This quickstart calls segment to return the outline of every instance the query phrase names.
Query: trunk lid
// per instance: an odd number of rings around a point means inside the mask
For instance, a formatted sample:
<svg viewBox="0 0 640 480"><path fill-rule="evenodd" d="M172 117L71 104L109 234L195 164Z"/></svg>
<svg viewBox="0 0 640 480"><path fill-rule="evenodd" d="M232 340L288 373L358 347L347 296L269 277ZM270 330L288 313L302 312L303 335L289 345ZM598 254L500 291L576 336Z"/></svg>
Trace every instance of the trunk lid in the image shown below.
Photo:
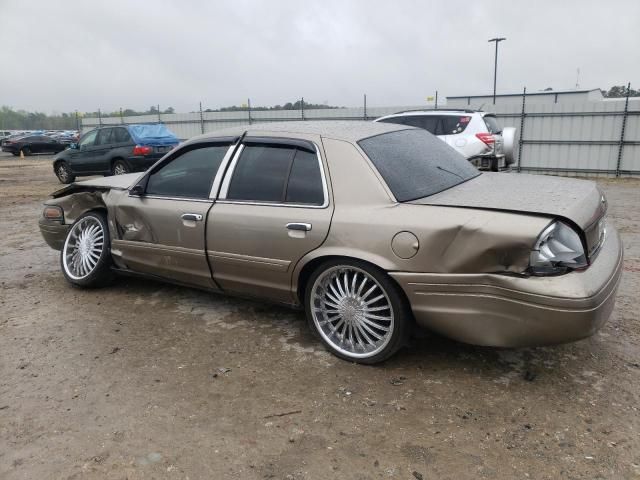
<svg viewBox="0 0 640 480"><path fill-rule="evenodd" d="M606 212L606 202L602 193L598 188L596 182L551 176L487 172L454 187L434 195L413 201L408 203L494 210L529 213L568 219L582 229L588 238L592 229L597 227L598 221Z"/></svg>

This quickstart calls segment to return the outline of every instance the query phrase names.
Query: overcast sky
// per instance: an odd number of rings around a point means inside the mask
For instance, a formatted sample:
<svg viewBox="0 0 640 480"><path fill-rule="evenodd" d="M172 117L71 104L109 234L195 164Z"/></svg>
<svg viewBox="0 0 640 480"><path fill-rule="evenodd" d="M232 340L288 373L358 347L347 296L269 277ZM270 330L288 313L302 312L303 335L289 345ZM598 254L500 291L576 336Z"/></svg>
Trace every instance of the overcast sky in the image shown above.
<svg viewBox="0 0 640 480"><path fill-rule="evenodd" d="M437 89L441 96L489 93L492 89L494 49L486 40L497 35L508 39L499 46L498 93L519 92L525 84L529 90L576 88L576 71L579 67L581 88L605 88L630 81L640 88L640 1L521 1L305 0L234 0L60 1L0 0L0 105L45 112L115 110L120 107L144 110L155 104L181 112L197 110L199 100L205 109L238 104L250 97L253 105L282 104L304 96L306 102L351 106L360 105L365 92L370 105L420 105Z"/></svg>

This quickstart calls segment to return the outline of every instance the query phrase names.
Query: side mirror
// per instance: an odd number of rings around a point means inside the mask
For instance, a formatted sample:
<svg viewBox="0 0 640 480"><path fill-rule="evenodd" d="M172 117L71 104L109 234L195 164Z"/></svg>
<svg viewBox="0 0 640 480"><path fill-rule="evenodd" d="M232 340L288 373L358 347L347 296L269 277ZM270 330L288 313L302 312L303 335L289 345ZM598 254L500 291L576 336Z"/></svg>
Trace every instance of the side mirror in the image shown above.
<svg viewBox="0 0 640 480"><path fill-rule="evenodd" d="M144 185L143 185L139 183L132 187L129 191L129 195L134 196L143 196L145 192L145 190Z"/></svg>

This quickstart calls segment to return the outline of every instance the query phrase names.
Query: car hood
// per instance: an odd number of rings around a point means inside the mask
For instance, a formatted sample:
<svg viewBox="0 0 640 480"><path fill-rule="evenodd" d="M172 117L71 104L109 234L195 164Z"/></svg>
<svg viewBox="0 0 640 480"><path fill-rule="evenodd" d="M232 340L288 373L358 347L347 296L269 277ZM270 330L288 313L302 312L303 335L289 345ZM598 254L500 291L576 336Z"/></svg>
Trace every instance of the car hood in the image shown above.
<svg viewBox="0 0 640 480"><path fill-rule="evenodd" d="M109 176L79 182L75 182L53 193L52 196L55 198L77 192L89 190L108 190L112 189L121 190L126 190L136 183L143 173L129 173L129 174Z"/></svg>
<svg viewBox="0 0 640 480"><path fill-rule="evenodd" d="M596 182L566 178L541 175L532 175L513 173L491 173L487 172L457 186L434 195L410 202L417 204L486 209L513 212L524 212L568 219L585 230L606 212L606 202L602 193L598 188Z"/></svg>

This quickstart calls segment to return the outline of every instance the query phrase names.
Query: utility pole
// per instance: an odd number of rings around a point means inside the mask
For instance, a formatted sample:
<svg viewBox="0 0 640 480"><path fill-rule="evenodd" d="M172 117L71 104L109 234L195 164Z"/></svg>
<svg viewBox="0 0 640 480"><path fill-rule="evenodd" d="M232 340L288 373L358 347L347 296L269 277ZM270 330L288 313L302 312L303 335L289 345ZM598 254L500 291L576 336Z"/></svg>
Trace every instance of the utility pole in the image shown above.
<svg viewBox="0 0 640 480"><path fill-rule="evenodd" d="M503 37L494 37L496 38L489 39L488 42L495 42L495 49L494 72L493 95L493 103L495 106L496 96L496 87L497 71L498 43L507 39Z"/></svg>

